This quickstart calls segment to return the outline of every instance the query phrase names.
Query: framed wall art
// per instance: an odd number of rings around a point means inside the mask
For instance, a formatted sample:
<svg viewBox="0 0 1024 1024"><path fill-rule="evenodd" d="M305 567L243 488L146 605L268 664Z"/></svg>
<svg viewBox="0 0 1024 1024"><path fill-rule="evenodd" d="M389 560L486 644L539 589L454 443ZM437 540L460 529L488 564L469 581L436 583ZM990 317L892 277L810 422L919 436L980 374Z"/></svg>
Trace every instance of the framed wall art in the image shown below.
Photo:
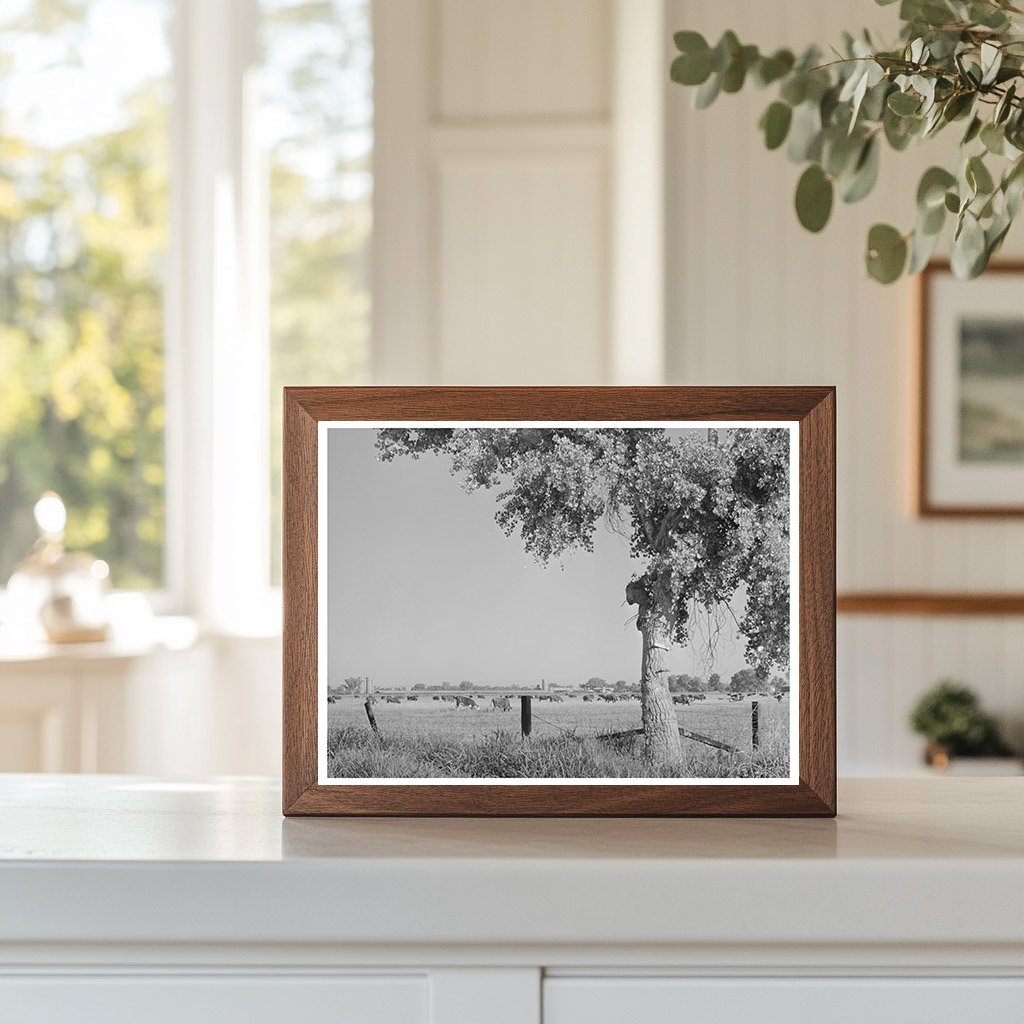
<svg viewBox="0 0 1024 1024"><path fill-rule="evenodd" d="M933 263L922 273L919 288L917 488L915 505L920 516L1024 516L1024 263L992 263L982 277L968 281L957 280L946 263Z"/></svg>
<svg viewBox="0 0 1024 1024"><path fill-rule="evenodd" d="M835 394L829 388L340 388L286 388L284 422L284 813L291 815L767 815L830 816L835 814Z"/></svg>

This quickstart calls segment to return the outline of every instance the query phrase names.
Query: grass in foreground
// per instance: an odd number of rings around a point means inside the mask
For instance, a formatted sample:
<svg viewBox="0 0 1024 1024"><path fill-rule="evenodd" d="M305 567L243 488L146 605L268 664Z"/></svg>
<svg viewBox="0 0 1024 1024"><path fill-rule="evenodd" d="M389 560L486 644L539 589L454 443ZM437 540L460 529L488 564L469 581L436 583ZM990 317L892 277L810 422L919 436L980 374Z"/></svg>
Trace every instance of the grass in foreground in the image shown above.
<svg viewBox="0 0 1024 1024"><path fill-rule="evenodd" d="M653 766L641 760L639 737L608 742L599 737L567 733L525 740L499 729L483 738L463 738L456 735L421 735L396 733L379 738L368 730L352 726L332 726L327 741L328 775L332 778L624 778L634 777L725 778L776 778L789 776L788 754L774 743L752 755L727 753L684 740L684 759L679 765Z"/></svg>

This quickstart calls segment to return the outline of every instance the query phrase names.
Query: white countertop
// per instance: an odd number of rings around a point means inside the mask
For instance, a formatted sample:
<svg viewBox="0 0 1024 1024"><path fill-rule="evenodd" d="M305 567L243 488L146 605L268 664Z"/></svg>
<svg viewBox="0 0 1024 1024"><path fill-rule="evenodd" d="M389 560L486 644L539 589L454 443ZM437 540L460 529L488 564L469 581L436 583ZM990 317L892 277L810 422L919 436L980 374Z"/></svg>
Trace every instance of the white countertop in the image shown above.
<svg viewBox="0 0 1024 1024"><path fill-rule="evenodd" d="M0 942L243 942L426 946L593 944L893 943L966 944L1024 948L1024 779L842 780L837 820L701 819L283 819L277 783L240 779L178 782L124 776L0 776Z"/></svg>

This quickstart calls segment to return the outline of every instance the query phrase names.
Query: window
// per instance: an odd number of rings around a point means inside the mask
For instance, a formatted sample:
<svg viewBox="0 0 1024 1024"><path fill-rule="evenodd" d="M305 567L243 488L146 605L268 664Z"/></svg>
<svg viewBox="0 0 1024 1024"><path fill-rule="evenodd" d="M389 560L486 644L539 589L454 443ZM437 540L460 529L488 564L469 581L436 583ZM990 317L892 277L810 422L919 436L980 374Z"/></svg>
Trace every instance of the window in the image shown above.
<svg viewBox="0 0 1024 1024"><path fill-rule="evenodd" d="M284 385L365 383L368 373L370 317L369 251L372 209L372 44L369 0L263 0L262 124L269 161L269 259L270 263L269 360L271 446L271 565L276 583L280 564L281 389Z"/></svg>
<svg viewBox="0 0 1024 1024"><path fill-rule="evenodd" d="M255 610L278 580L280 516L280 390L287 384L365 382L368 374L373 133L371 0L8 0L0 8L0 587L35 540L32 506L45 489L57 490L68 505L67 544L106 559L115 587L170 592L170 606L235 628L244 618L271 620Z"/></svg>
<svg viewBox="0 0 1024 1024"><path fill-rule="evenodd" d="M68 546L90 550L110 563L112 579L119 587L156 588L164 581L164 356L162 268L168 240L168 121L171 79L170 4L165 0L84 0L76 4L7 0L0 16L0 584L36 539L31 509L43 490L58 490L69 508Z"/></svg>

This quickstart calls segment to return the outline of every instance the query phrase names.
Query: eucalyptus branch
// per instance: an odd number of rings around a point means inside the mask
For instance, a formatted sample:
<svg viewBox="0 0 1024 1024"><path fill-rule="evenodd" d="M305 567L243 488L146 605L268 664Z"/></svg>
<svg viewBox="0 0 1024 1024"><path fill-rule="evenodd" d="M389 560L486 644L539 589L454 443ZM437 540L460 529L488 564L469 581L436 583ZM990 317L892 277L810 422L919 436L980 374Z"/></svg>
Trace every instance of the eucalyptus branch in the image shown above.
<svg viewBox="0 0 1024 1024"><path fill-rule="evenodd" d="M860 39L846 34L842 48L831 47L837 59L824 62L814 46L798 57L788 49L765 55L727 30L713 47L699 33L684 31L675 35L679 56L672 62L671 77L680 84L697 87L696 106L708 108L721 93L739 92L749 81L777 92L758 122L768 150L784 147L790 160L805 166L794 195L797 217L806 229L817 233L829 222L837 194L846 203L858 202L872 191L879 176L879 151L883 143L899 152L959 121L964 125L960 163L954 168L932 167L923 175L917 190L915 226L907 232L879 223L869 231L865 263L869 274L884 284L920 270L930 261L949 219L953 220L952 266L961 278L981 274L1019 212L1024 191L1024 32L1024 10L1008 0L901 0L899 43L889 50L876 47L865 32ZM875 0L884 7L896 0Z"/></svg>

